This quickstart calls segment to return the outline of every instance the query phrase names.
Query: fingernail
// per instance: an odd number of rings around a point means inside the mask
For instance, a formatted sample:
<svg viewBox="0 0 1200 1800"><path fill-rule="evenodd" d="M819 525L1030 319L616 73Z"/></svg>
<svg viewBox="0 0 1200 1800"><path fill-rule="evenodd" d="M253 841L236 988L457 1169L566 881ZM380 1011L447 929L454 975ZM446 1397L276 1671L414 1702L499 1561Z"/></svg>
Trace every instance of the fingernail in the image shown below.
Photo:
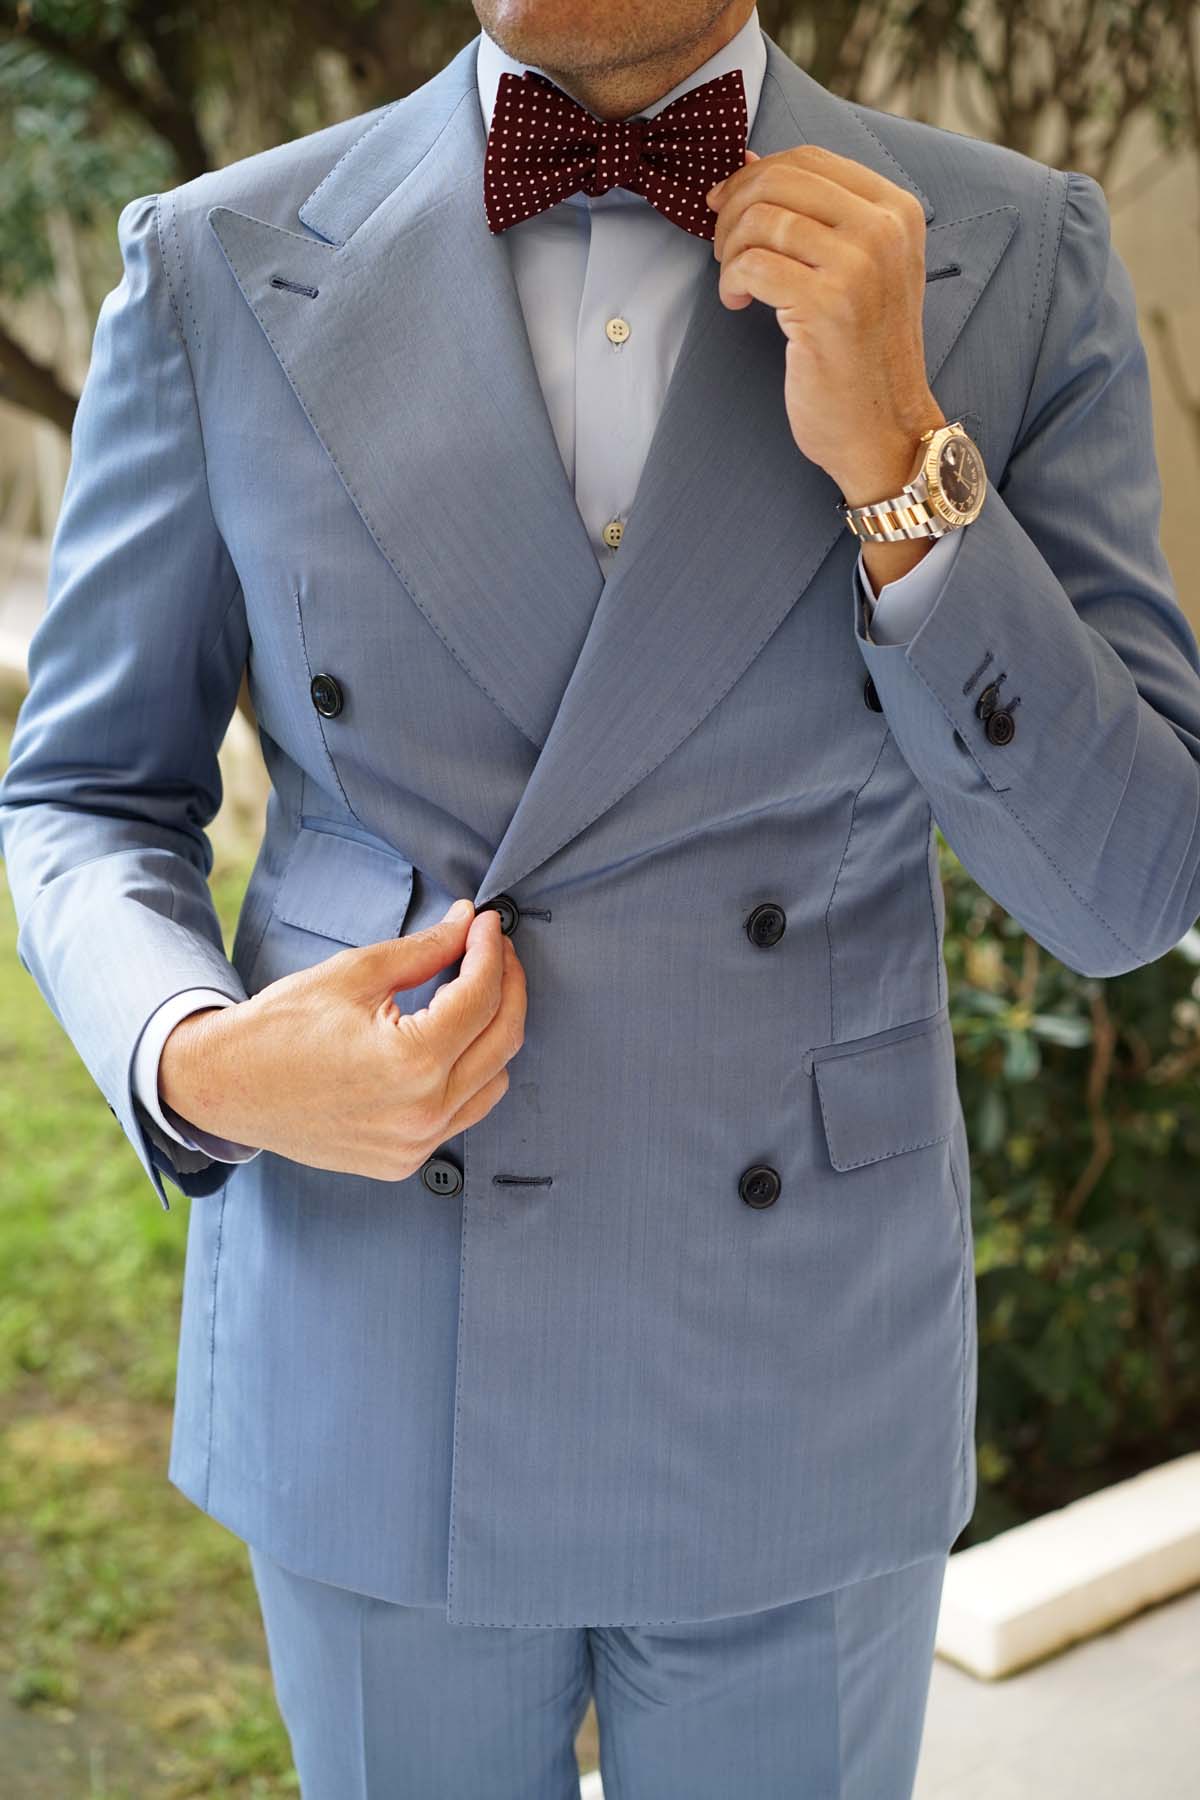
<svg viewBox="0 0 1200 1800"><path fill-rule="evenodd" d="M726 177L717 182L708 192L706 198L711 200L714 196L718 195L725 182Z"/></svg>
<svg viewBox="0 0 1200 1800"><path fill-rule="evenodd" d="M460 898L450 907L444 916L447 921L458 921L465 917L472 909L472 904L469 898Z"/></svg>

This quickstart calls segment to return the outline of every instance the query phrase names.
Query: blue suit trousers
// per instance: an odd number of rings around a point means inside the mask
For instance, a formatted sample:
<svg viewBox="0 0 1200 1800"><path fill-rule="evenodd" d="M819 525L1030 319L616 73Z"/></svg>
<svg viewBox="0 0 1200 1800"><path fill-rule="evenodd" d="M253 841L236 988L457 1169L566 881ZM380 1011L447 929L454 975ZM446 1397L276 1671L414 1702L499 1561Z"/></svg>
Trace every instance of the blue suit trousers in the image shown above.
<svg viewBox="0 0 1200 1800"><path fill-rule="evenodd" d="M946 1556L940 1555L796 1602L745 1614L672 1626L555 1628L449 1624L439 1607L407 1606L297 1574L250 1546L279 1708L289 1733L303 1800L578 1800L581 1782L573 1745L591 1697L595 1696L604 1800L910 1800L923 1725Z"/></svg>

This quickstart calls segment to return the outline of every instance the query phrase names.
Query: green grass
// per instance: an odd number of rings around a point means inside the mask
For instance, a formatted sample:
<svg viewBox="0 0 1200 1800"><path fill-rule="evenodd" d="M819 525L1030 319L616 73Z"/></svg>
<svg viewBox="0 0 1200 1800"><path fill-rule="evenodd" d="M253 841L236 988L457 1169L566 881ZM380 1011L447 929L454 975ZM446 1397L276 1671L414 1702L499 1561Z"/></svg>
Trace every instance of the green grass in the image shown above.
<svg viewBox="0 0 1200 1800"><path fill-rule="evenodd" d="M0 1754L5 1800L181 1800L185 1796L271 1796L299 1794L286 1732L277 1709L246 1546L168 1483L167 1469L188 1200L171 1187L172 1211L165 1213L102 1096L16 955L16 918L0 864ZM228 946L250 859L250 848L214 871L214 888ZM0 734L0 766L9 745Z"/></svg>
<svg viewBox="0 0 1200 1800"><path fill-rule="evenodd" d="M99 1090L16 955L16 918L0 864L0 1800L183 1800L191 1795L259 1800L300 1793L287 1735L277 1707L253 1578L244 1542L192 1504L166 1479L189 1202L171 1183L166 1213ZM256 845L228 807L216 822L211 883L228 950ZM592 1705L575 1742L582 1770L598 1766L598 1735ZM0 768L7 762L11 723L0 695Z"/></svg>

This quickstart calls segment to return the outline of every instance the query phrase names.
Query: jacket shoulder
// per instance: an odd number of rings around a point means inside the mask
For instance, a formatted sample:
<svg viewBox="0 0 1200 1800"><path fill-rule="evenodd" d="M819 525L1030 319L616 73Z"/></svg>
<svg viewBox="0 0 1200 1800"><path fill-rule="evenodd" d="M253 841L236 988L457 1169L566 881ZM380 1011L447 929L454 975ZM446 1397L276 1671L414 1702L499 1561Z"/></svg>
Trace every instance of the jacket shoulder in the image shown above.
<svg viewBox="0 0 1200 1800"><path fill-rule="evenodd" d="M1066 172L1011 147L935 124L852 102L854 114L914 178L934 202L936 224L1003 204L1015 204L1024 216L1040 217L1056 198L1061 205L1066 189Z"/></svg>
<svg viewBox="0 0 1200 1800"><path fill-rule="evenodd" d="M291 231L300 230L296 212L305 199L355 143L402 102L394 99L380 106L262 150L163 190L181 230L192 231L203 228L208 210L215 205L229 206Z"/></svg>

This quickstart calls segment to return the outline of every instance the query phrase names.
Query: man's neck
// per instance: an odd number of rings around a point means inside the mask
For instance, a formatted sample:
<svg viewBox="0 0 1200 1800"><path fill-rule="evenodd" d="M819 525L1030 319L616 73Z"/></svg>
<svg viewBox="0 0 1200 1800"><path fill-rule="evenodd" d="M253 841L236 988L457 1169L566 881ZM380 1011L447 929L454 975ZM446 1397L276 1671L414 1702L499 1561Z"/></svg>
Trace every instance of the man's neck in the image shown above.
<svg viewBox="0 0 1200 1800"><path fill-rule="evenodd" d="M722 49L742 28L753 11L756 0L732 0L717 20L699 37L618 69L598 71L563 69L524 55L520 50L503 46L513 57L536 66L596 117L607 120L631 118L656 102Z"/></svg>

